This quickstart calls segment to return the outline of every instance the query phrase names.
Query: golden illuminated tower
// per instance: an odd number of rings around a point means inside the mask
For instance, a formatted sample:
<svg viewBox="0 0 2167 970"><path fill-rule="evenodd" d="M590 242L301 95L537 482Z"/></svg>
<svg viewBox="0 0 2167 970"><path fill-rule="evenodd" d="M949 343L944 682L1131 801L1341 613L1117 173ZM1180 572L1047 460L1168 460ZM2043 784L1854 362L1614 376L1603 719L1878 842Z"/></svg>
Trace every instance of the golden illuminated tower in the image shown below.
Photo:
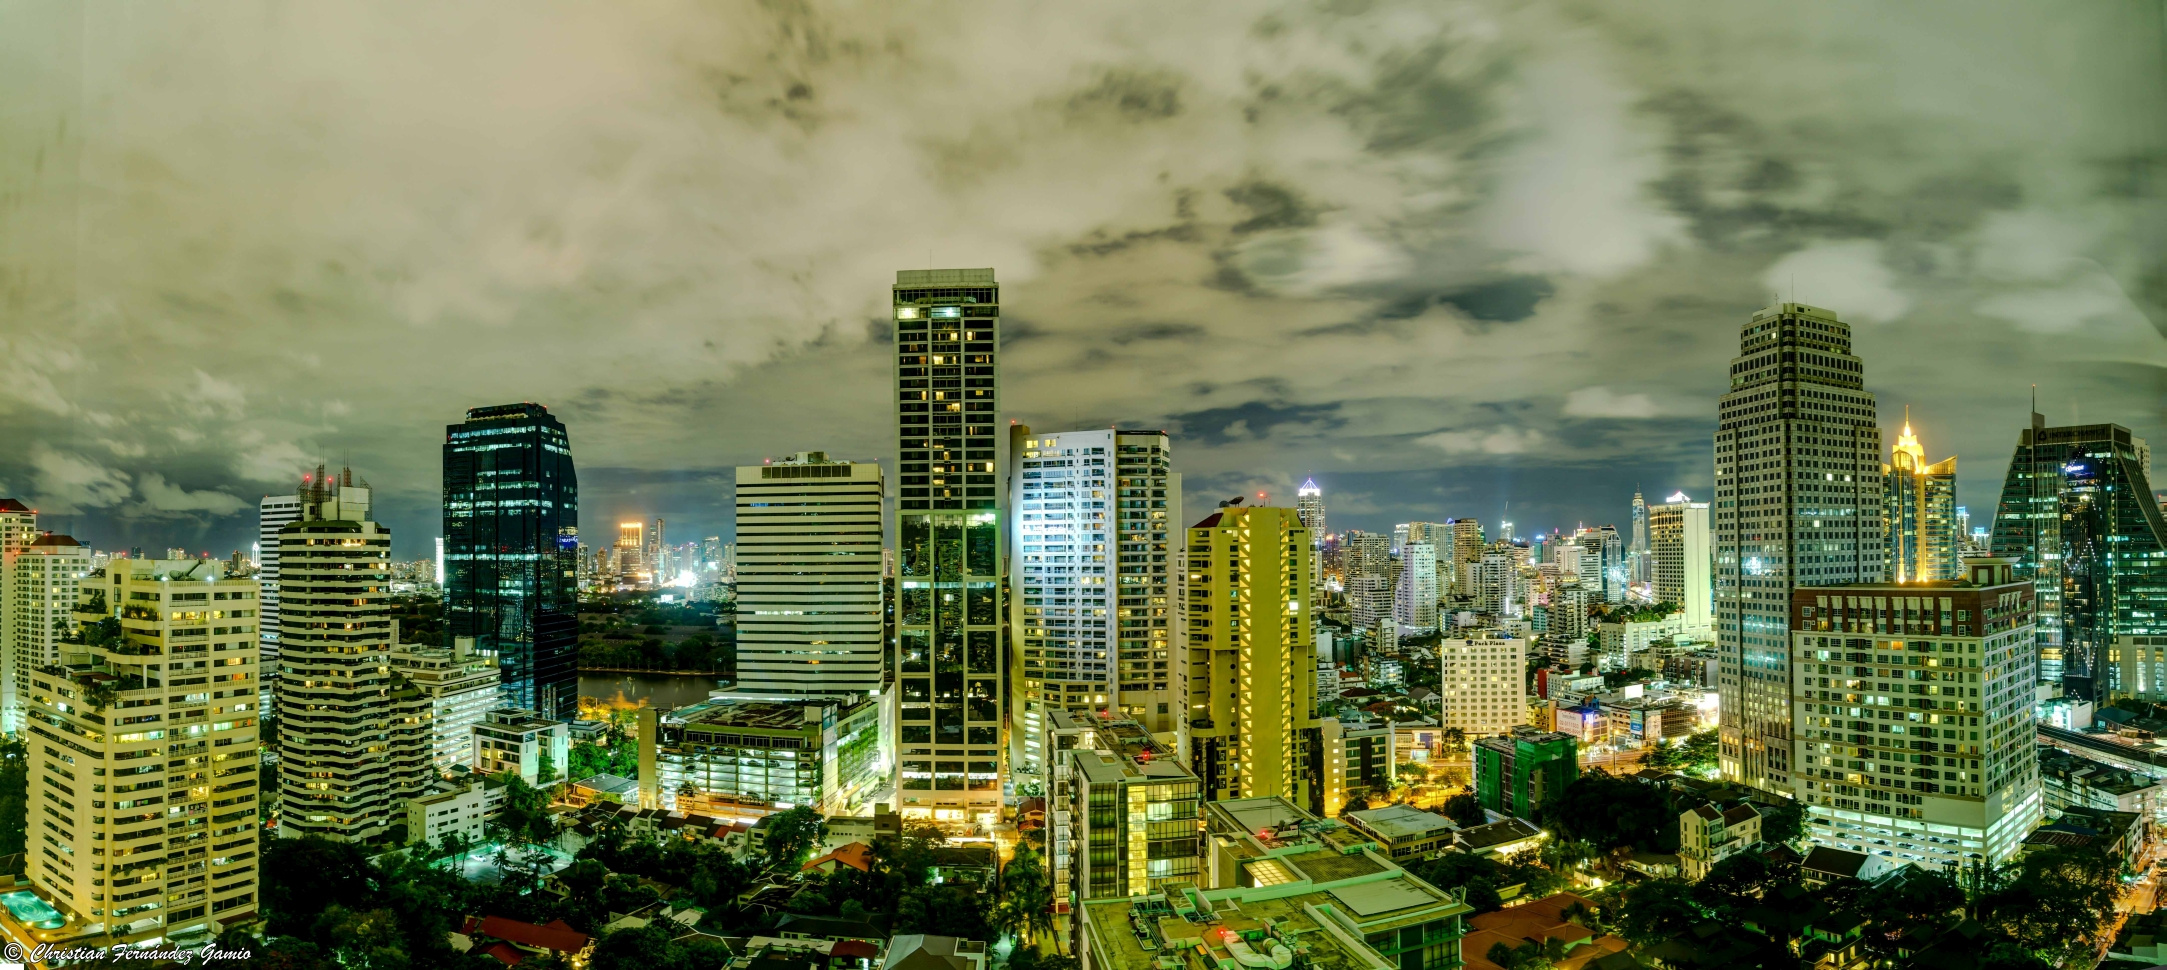
<svg viewBox="0 0 2167 970"><path fill-rule="evenodd" d="M1186 718L1180 727L1190 766L1202 780L1205 800L1280 796L1308 805L1310 782L1306 754L1318 726L1315 710L1315 650L1311 630L1309 569L1310 535L1291 508L1229 506L1220 508L1188 530L1186 572Z"/></svg>
<svg viewBox="0 0 2167 970"><path fill-rule="evenodd" d="M1885 484L1886 572L1890 582L1907 582L1952 579L1958 575L1960 542L1956 520L1955 493L1956 457L1928 465L1924 459L1925 451L1908 423L1908 418L1893 447L1891 462L1882 466Z"/></svg>

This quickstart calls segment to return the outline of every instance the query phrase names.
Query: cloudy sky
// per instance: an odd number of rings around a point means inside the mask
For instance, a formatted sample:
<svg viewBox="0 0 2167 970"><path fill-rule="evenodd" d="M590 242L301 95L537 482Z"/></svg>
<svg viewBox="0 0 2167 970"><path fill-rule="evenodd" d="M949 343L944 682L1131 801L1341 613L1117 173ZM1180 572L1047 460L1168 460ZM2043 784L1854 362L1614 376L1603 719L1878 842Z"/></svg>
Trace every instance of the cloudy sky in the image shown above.
<svg viewBox="0 0 2167 970"><path fill-rule="evenodd" d="M667 516L677 538L728 532L728 467L800 449L890 459L885 298L895 268L995 266L1005 289L1003 412L1039 428L1168 427L1194 504L1316 477L1329 490L1334 528L1469 514L1531 528L1624 520L1631 490L1708 492L1714 408L1742 321L1781 293L1849 319L1890 432L1907 404L1932 458L1959 454L1962 500L1990 508L2034 383L2051 421L2119 421L2167 449L2167 79L2159 2L2036 3L1150 2L172 3L0 1L0 489L97 546L245 547L256 502L323 458L371 479L404 555L421 555L436 533L441 427L471 406L534 399L570 426L590 535L624 515Z"/></svg>

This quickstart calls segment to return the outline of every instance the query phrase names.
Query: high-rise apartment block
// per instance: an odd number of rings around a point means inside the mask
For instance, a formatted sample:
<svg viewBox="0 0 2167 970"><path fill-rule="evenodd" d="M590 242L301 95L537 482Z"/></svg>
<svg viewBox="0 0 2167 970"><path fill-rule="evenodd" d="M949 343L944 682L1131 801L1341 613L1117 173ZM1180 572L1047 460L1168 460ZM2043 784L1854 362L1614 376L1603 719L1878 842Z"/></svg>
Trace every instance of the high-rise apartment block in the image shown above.
<svg viewBox="0 0 2167 970"><path fill-rule="evenodd" d="M2039 678L2090 700L2126 693L2152 700L2167 700L2167 526L2149 480L2150 454L2145 441L2119 425L2048 426L2035 411L2015 450L1991 530L1993 555L2016 558L2019 577L2033 582L2036 593Z"/></svg>
<svg viewBox="0 0 2167 970"><path fill-rule="evenodd" d="M1674 604L1683 611L1685 630L1705 636L1713 633L1713 592L1709 502L1694 503L1682 492L1671 495L1663 504L1649 509L1650 555L1654 600Z"/></svg>
<svg viewBox="0 0 2167 970"><path fill-rule="evenodd" d="M190 935L248 920L256 911L258 884L258 589L254 579L225 578L213 561L116 559L81 582L70 636L59 661L32 669L26 686L31 832L27 876L68 923L117 943Z"/></svg>
<svg viewBox="0 0 2167 970"><path fill-rule="evenodd" d="M1791 594L1797 730L1794 789L1806 805L1814 842L1928 866L2002 863L2015 855L2041 813L2041 791L2034 739L2034 587L2015 575L2012 559L1970 560L1963 579L1800 587Z"/></svg>
<svg viewBox="0 0 2167 970"><path fill-rule="evenodd" d="M1519 581L1519 564L1510 552L1494 549L1485 552L1475 561L1464 564L1467 594L1472 598L1474 609L1481 613L1504 615L1514 614L1522 598Z"/></svg>
<svg viewBox="0 0 2167 970"><path fill-rule="evenodd" d="M1451 537L1449 544L1440 548L1450 547L1453 566L1453 585L1460 587L1467 585L1467 566L1480 561L1487 548L1483 528L1479 520L1471 518L1452 519L1446 524Z"/></svg>
<svg viewBox="0 0 2167 970"><path fill-rule="evenodd" d="M1010 688L1015 706L1012 758L1027 772L1043 772L1046 754L1040 748L1046 713L1055 710L1107 711L1159 731L1173 731L1181 703L1172 690L1173 579L1178 570L1180 477L1171 471L1170 438L1162 431L1099 430L1038 434L1023 425L1012 425L1009 480L1014 526L1011 586L1014 636L1020 638L1018 664Z"/></svg>
<svg viewBox="0 0 2167 970"><path fill-rule="evenodd" d="M392 668L394 622L388 609L391 532L371 519L371 489L347 472L333 478L317 477L306 496L302 517L281 530L281 617L278 704L282 838L315 835L354 842L374 838L405 817L404 801L424 791L433 774L429 699Z"/></svg>
<svg viewBox="0 0 2167 970"><path fill-rule="evenodd" d="M1440 728L1459 728L1469 739L1505 734L1528 721L1526 690L1526 662L1528 642L1523 638L1493 632L1471 637L1442 639L1438 645L1443 716Z"/></svg>
<svg viewBox="0 0 2167 970"><path fill-rule="evenodd" d="M883 475L877 463L829 460L825 452L803 452L782 460L736 468L735 513L742 568L738 580L737 651L739 692L760 695L873 695L880 692L883 671L882 542Z"/></svg>
<svg viewBox="0 0 2167 970"><path fill-rule="evenodd" d="M1730 366L1730 390L1722 397L1714 446L1717 495L1714 504L1715 625L1721 666L1719 759L1725 778L1780 792L1790 792L1792 739L1789 615L1790 591L1795 585L1880 581L1883 559L1879 438L1874 397L1863 389L1863 365L1852 352L1850 328L1831 311L1795 303L1781 303L1756 313L1741 329L1741 351Z"/></svg>
<svg viewBox="0 0 2167 970"><path fill-rule="evenodd" d="M1436 566L1436 549L1429 541L1410 541L1403 549L1399 582L1395 591L1394 617L1401 629L1417 633L1433 631L1438 627L1437 605L1438 593Z"/></svg>
<svg viewBox="0 0 2167 970"><path fill-rule="evenodd" d="M1104 720L1057 711L1056 717L1071 745L1052 753L1060 762L1050 794L1068 824L1062 846L1067 856L1057 868L1068 876L1068 883L1054 887L1060 898L1080 900L1145 895L1174 882L1196 883L1199 871L1199 781L1180 761L1176 752L1156 741L1144 725L1124 719Z"/></svg>
<svg viewBox="0 0 2167 970"><path fill-rule="evenodd" d="M25 535L19 531L11 537L17 544L0 559L0 615L6 616L5 675L9 690L4 711L0 711L0 721L10 733L22 730L26 709L22 689L35 671L60 662L64 636L71 626L70 615L76 608L78 587L90 568L88 550L70 536L54 534Z"/></svg>
<svg viewBox="0 0 2167 970"><path fill-rule="evenodd" d="M1955 483L1957 462L1954 457L1930 464L1925 461L1925 452L1907 420L1892 448L1891 461L1881 467L1886 482L1883 509L1886 526L1885 575L1892 582L1951 579L1960 573L1961 534L1956 520Z"/></svg>
<svg viewBox="0 0 2167 970"><path fill-rule="evenodd" d="M1482 809L1521 819L1538 819L1541 808L1578 777L1577 742L1572 735L1520 726L1505 735L1481 738L1472 745L1476 794Z"/></svg>
<svg viewBox="0 0 2167 970"><path fill-rule="evenodd" d="M391 669L419 691L427 704L431 762L441 772L460 765L473 769L470 727L482 721L499 703L499 680L495 659L475 652L472 639L461 637L450 647L413 643L393 643L390 659Z"/></svg>
<svg viewBox="0 0 2167 970"><path fill-rule="evenodd" d="M14 608L16 596L9 586L12 562L19 552L38 537L36 512L16 499L0 499L0 731L14 732L21 729L23 715L22 682L18 680L18 665L11 653L15 639L16 612Z"/></svg>
<svg viewBox="0 0 2167 970"><path fill-rule="evenodd" d="M1309 583L1310 536L1292 509L1233 505L1220 508L1188 529L1186 556L1187 716L1181 728L1189 766L1201 777L1206 800L1277 795L1308 804L1308 749L1316 731L1315 658Z"/></svg>
<svg viewBox="0 0 2167 970"><path fill-rule="evenodd" d="M898 447L896 673L900 814L955 824L991 823L1000 812L1007 626L1000 606L1004 564L1003 502L996 467L1002 442L998 425L999 288L992 269L898 270L891 299L895 328Z"/></svg>
<svg viewBox="0 0 2167 970"><path fill-rule="evenodd" d="M259 634L263 642L261 659L265 669L275 671L277 658L278 628L278 541L280 530L301 516L303 504L300 494L264 495L259 504L257 555L257 578L262 590L261 620Z"/></svg>
<svg viewBox="0 0 2167 970"><path fill-rule="evenodd" d="M1628 549L1628 579L1634 583L1652 583L1651 547L1648 532L1648 507L1638 486L1636 486L1631 505L1631 537Z"/></svg>
<svg viewBox="0 0 2167 970"><path fill-rule="evenodd" d="M576 472L564 425L539 404L525 403L470 409L465 422L448 426L443 454L443 532L446 542L445 614L447 647L459 637L473 637L475 648L497 658L505 706L533 710L562 721L576 717L578 494Z"/></svg>

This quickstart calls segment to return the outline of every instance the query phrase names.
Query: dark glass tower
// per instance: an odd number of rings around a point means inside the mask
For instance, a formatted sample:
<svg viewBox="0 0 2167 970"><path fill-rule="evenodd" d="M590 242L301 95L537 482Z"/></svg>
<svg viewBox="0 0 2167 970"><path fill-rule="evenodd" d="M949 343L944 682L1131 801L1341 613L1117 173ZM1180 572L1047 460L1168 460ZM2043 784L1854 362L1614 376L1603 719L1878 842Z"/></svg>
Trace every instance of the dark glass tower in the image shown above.
<svg viewBox="0 0 2167 970"><path fill-rule="evenodd" d="M2019 577L2033 581L2036 595L2039 679L2060 684L2072 695L2104 701L2110 695L2134 694L2149 699L2167 699L2167 531L2148 480L2149 452L2144 441L2119 425L2047 427L2043 416L2035 412L2013 455L1990 536L1993 554L2017 558Z"/></svg>
<svg viewBox="0 0 2167 970"><path fill-rule="evenodd" d="M899 271L891 294L896 331L899 452L897 661L899 798L901 814L954 823L989 821L999 813L1005 704L1002 493L998 484L997 367L999 293L992 269Z"/></svg>
<svg viewBox="0 0 2167 970"><path fill-rule="evenodd" d="M443 455L443 513L446 637L473 637L475 649L494 653L498 659L504 704L568 721L577 714L577 480L565 426L540 405L526 403L470 409L465 422L448 426Z"/></svg>

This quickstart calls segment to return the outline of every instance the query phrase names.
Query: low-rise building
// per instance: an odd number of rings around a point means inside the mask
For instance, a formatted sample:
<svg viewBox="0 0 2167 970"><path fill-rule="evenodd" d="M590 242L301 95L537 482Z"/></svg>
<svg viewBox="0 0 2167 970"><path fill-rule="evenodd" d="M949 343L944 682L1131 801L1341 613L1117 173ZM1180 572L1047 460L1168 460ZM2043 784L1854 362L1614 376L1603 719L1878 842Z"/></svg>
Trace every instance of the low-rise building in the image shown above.
<svg viewBox="0 0 2167 970"><path fill-rule="evenodd" d="M486 820L502 803L502 785L484 781L432 792L407 801L407 823L408 843L433 846L443 846L446 836L456 834L467 845L477 845L484 841Z"/></svg>
<svg viewBox="0 0 2167 970"><path fill-rule="evenodd" d="M1083 970L1136 970L1172 957L1186 967L1291 967L1299 950L1313 967L1445 970L1459 966L1464 920L1472 911L1459 894L1439 890L1390 861L1366 838L1335 821L1321 819L1281 798L1231 799L1208 804L1206 825L1226 867L1216 888L1175 883L1145 895L1083 902L1072 925L1073 949Z"/></svg>
<svg viewBox="0 0 2167 970"><path fill-rule="evenodd" d="M1412 861L1433 858L1452 846L1457 825L1443 816L1404 805L1392 805L1384 808L1346 812L1340 817L1350 828L1376 841L1382 852L1396 863L1404 865Z"/></svg>
<svg viewBox="0 0 2167 970"><path fill-rule="evenodd" d="M2159 820L2161 811L2167 810L2167 786L2148 776L2041 744L2037 751L2045 808L2050 814L2074 807L2136 813L2147 819Z"/></svg>
<svg viewBox="0 0 2167 970"><path fill-rule="evenodd" d="M1544 833L1528 822L1517 818L1508 819L1462 829L1454 834L1454 849L1472 854L1504 857L1537 848L1545 837Z"/></svg>
<svg viewBox="0 0 2167 970"><path fill-rule="evenodd" d="M1709 804L1699 805L1681 814L1679 820L1680 846L1678 853L1682 875L1692 882L1705 877L1715 864L1752 846L1761 840L1761 815L1750 803L1741 801L1727 808Z"/></svg>
<svg viewBox="0 0 2167 970"><path fill-rule="evenodd" d="M1578 775L1576 738L1563 732L1543 732L1522 726L1505 737L1482 738L1473 745L1475 785L1478 801L1485 810L1519 818L1535 818L1541 807L1551 798L1560 794Z"/></svg>
<svg viewBox="0 0 2167 970"><path fill-rule="evenodd" d="M509 770L531 786L564 781L569 759L569 732L566 722L546 718L533 711L504 708L488 712L483 720L469 727L473 767L477 774L495 775Z"/></svg>
<svg viewBox="0 0 2167 970"><path fill-rule="evenodd" d="M638 719L640 804L651 807L751 818L806 805L828 815L857 815L869 810L871 796L887 785L879 757L879 702L861 698L810 697L788 700L739 698L722 695L668 713L642 709Z"/></svg>
<svg viewBox="0 0 2167 970"><path fill-rule="evenodd" d="M1510 950L1519 950L1531 944L1556 956L1547 958L1547 965L1555 970L1583 970L1614 954L1622 954L1630 947L1627 941L1612 934L1599 934L1567 918L1566 911L1576 906L1592 912L1597 907L1591 900L1571 893L1558 894L1472 917L1460 950L1464 970L1505 970L1488 958L1491 950L1501 945Z"/></svg>

